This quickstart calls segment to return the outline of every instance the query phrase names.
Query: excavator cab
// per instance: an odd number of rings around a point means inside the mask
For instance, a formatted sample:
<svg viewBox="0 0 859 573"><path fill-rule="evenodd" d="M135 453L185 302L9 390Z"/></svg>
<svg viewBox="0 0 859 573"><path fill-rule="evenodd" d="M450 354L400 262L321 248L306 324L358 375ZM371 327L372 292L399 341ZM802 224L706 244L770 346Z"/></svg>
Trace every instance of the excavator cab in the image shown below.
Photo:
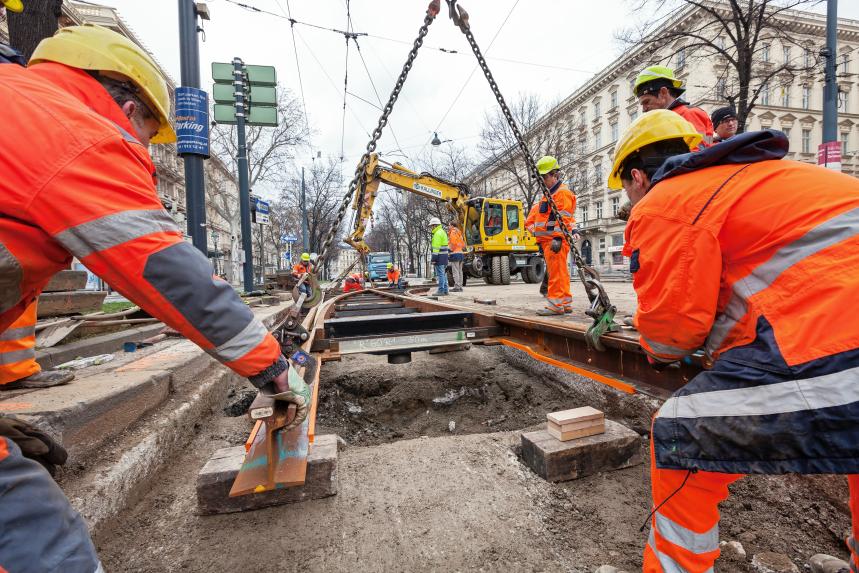
<svg viewBox="0 0 859 573"><path fill-rule="evenodd" d="M533 238L529 232L524 229L524 221L522 204L518 201L480 197L468 200L464 223L466 243L477 252L514 251L536 251L536 246Z"/></svg>

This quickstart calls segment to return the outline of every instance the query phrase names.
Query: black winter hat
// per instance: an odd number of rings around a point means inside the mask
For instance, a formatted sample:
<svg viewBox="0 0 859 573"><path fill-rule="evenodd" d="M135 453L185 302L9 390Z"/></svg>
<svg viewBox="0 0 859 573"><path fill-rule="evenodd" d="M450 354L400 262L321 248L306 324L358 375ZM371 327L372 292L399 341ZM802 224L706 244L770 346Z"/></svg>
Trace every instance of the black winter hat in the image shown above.
<svg viewBox="0 0 859 573"><path fill-rule="evenodd" d="M737 113L733 107L723 107L717 109L712 112L711 116L711 120L714 128L716 127L723 121L730 118L737 118Z"/></svg>

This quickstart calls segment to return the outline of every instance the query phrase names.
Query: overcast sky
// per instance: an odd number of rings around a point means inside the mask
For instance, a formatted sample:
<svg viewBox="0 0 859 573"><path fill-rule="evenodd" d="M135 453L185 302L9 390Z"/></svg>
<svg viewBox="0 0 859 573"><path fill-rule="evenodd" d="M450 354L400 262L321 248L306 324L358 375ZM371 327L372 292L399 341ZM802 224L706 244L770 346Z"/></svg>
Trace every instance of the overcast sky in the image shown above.
<svg viewBox="0 0 859 573"><path fill-rule="evenodd" d="M309 122L313 130L313 152L307 149L305 163L319 150L325 156L340 157L342 143L347 175L360 156L379 115L378 104L370 76L382 101L386 101L423 19L428 0L350 0L353 31L370 35L359 37L360 55L353 42L349 47L348 84L347 109L343 128L343 101L346 42L341 34L297 24L293 29ZM519 92L534 92L547 104L567 95L620 55L614 33L633 17L627 0L464 0L460 3L469 11L472 30L506 99L511 102ZM495 100L480 70L467 81L477 63L464 37L448 18L444 1L441 14L433 23L378 147L383 153L400 149L408 158L429 150L433 132L467 147L476 146L485 111L494 109ZM201 43L201 73L204 89L211 91L210 62L229 62L237 55L247 63L276 66L280 85L300 96L296 55L288 19L252 12L225 0L207 0L213 20L204 23L206 41ZM106 0L102 3L114 6L178 83L180 76L177 10L153 10L153 3L136 0ZM244 3L285 17L288 9L296 20L328 28L347 29L346 0L240 0ZM859 1L841 0L839 16L859 19ZM176 1L159 0L159 4L176 6ZM390 155L408 165L410 159ZM437 49L456 50L454 55Z"/></svg>

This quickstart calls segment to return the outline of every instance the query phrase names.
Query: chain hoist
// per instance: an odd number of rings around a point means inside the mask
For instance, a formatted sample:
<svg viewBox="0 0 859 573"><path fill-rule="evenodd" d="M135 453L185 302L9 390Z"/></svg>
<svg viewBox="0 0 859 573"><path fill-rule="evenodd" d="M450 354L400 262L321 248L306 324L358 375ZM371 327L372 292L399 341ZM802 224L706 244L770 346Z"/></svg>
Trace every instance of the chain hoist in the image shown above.
<svg viewBox="0 0 859 573"><path fill-rule="evenodd" d="M471 31L468 13L453 0L446 0L449 10L449 14L454 23L464 34L483 72L521 151L531 179L535 181L546 200L555 219L555 223L560 229L571 249L579 276L583 284L591 305L586 312L594 321L586 333L586 340L590 346L601 351L605 349L600 340L602 334L619 329L613 320L616 312L601 282L597 271L585 263L574 243L573 235L561 216L549 190L543 181L538 171L532 155L505 100Z"/></svg>

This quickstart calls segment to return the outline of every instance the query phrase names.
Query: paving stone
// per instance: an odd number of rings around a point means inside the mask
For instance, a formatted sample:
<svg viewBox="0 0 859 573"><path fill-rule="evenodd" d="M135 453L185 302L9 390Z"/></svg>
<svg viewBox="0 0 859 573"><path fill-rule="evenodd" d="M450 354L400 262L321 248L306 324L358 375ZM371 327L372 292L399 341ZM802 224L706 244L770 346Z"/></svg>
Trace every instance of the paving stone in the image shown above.
<svg viewBox="0 0 859 573"><path fill-rule="evenodd" d="M229 498L229 491L244 459L245 451L243 446L219 449L199 472L196 486L199 512L204 515L209 514L229 513L252 510L278 505L328 497L337 494L337 458L338 436L334 434L316 435L307 457L307 472L304 486L279 489L267 492Z"/></svg>
<svg viewBox="0 0 859 573"><path fill-rule="evenodd" d="M535 473L548 481L554 482L572 480L602 472L625 468L642 463L641 438L636 432L616 422L605 420L605 433L562 442L553 437L545 429L521 434L522 459Z"/></svg>
<svg viewBox="0 0 859 573"><path fill-rule="evenodd" d="M101 310L104 298L108 295L106 291L73 291L69 292L43 292L38 299L37 314L39 318L90 313Z"/></svg>
<svg viewBox="0 0 859 573"><path fill-rule="evenodd" d="M83 289L86 285L88 276L86 271L64 270L53 276L46 286L44 287L43 292L73 291Z"/></svg>
<svg viewBox="0 0 859 573"><path fill-rule="evenodd" d="M788 556L773 552L765 551L754 555L751 562L753 570L762 573L799 573L798 567L792 562Z"/></svg>

